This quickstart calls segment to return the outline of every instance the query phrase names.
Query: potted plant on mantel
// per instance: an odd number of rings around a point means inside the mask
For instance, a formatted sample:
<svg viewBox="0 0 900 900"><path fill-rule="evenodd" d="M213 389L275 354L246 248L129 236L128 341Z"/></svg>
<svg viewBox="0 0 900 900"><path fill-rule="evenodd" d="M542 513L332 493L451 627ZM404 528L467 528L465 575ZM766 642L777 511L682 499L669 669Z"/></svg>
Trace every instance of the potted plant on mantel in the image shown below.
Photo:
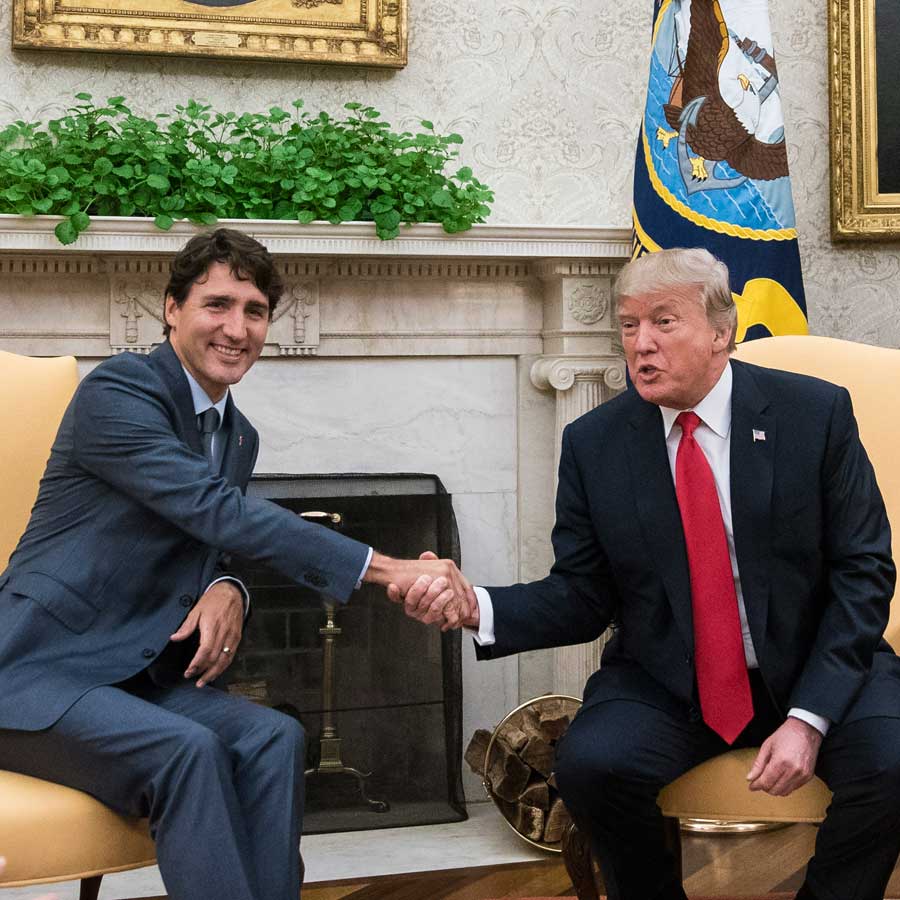
<svg viewBox="0 0 900 900"><path fill-rule="evenodd" d="M458 157L459 134L437 135L431 122L422 120L423 133L394 132L375 109L358 103L345 103L346 118L304 112L302 100L292 102L293 113L274 106L266 113L216 112L210 105L193 100L169 113L147 118L134 115L119 96L97 107L89 94L79 93L67 116L41 124L18 121L0 130L0 213L62 216L54 231L61 244L72 244L90 224L91 216L145 216L166 231L179 219L210 225L221 219L263 219L309 223L320 219L335 224L351 220L372 222L379 239L396 238L401 224L440 223L448 234L463 231L487 217L494 194L465 166L448 175L444 170Z"/></svg>

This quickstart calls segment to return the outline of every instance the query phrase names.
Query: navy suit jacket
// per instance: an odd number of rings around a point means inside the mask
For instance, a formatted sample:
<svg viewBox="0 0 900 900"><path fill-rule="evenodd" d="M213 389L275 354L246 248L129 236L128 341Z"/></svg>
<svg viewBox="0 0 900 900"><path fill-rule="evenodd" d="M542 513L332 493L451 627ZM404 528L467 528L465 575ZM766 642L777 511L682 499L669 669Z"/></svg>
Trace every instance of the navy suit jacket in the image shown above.
<svg viewBox="0 0 900 900"><path fill-rule="evenodd" d="M838 722L878 714L900 716L900 662L883 638L895 581L888 520L871 465L861 443L848 391L823 381L734 361L730 461L734 540L749 625L762 676L779 710L800 707ZM494 607L496 644L476 650L482 658L594 640L611 624L615 631L603 654L601 667L585 688L585 705L621 696L699 718L694 671L691 595L684 539L659 409L630 390L574 421L563 433L553 544L556 560L549 576L539 582L489 589ZM765 440L754 440L753 431L764 432Z"/></svg>
<svg viewBox="0 0 900 900"><path fill-rule="evenodd" d="M51 726L87 689L123 681L157 661L172 635L217 572L221 553L236 552L269 565L299 583L343 602L350 596L367 557L368 547L306 521L274 504L244 495L258 452L258 434L229 399L226 415L229 430L221 474L213 473L203 453L187 379L171 346L166 342L147 357L126 353L103 362L82 381L63 417L27 528L0 579L0 728L35 730Z"/></svg>

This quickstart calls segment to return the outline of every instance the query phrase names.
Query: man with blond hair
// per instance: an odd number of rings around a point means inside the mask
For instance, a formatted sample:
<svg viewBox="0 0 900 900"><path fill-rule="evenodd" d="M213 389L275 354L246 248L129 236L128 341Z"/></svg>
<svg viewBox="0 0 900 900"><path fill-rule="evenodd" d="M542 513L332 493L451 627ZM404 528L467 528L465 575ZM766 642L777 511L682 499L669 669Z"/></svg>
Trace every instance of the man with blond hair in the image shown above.
<svg viewBox="0 0 900 900"><path fill-rule="evenodd" d="M676 249L645 256L627 264L617 280L614 296L632 388L568 425L562 438L552 571L540 582L476 590L479 610L465 623L475 630L480 658L590 641L612 627L601 665L585 685L583 706L558 747L555 778L577 825L591 836L611 900L684 900L655 798L662 787L695 765L733 747L762 746L747 776L748 788L786 796L818 773L835 794L798 897L807 900L880 900L900 849L900 662L883 638L895 580L888 521L871 464L861 443L847 390L825 381L731 361L737 316L725 266L706 251ZM425 615L439 591L416 586L405 598L414 615Z"/></svg>

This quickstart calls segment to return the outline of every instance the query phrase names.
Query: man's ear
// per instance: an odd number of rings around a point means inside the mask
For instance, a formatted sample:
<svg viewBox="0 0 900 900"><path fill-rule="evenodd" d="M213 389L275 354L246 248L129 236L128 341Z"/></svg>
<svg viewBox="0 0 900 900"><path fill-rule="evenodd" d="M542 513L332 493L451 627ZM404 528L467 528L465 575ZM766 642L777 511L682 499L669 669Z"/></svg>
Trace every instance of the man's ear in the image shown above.
<svg viewBox="0 0 900 900"><path fill-rule="evenodd" d="M167 295L164 304L164 323L171 328L174 323L170 320L170 316L177 308L177 303L171 295Z"/></svg>
<svg viewBox="0 0 900 900"><path fill-rule="evenodd" d="M713 345L714 352L727 351L731 341L732 329L727 326L715 327L715 335Z"/></svg>

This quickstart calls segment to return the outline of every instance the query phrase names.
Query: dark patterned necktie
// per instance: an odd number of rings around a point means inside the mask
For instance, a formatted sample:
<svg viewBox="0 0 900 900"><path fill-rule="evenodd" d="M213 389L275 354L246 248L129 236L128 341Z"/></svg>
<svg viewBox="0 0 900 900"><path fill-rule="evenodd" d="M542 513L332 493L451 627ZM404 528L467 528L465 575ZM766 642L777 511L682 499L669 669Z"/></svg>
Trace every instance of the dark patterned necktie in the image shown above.
<svg viewBox="0 0 900 900"><path fill-rule="evenodd" d="M210 407L202 413L197 416L197 420L201 435L204 453L214 471L219 470L213 455L213 436L219 427L220 417L218 412L214 407Z"/></svg>
<svg viewBox="0 0 900 900"><path fill-rule="evenodd" d="M695 651L695 666L703 720L730 745L753 717L753 707L742 637L734 579L714 476L704 453L693 434L701 421L695 412L681 412L676 421L683 430L676 457L676 492L682 520L690 573Z"/></svg>

